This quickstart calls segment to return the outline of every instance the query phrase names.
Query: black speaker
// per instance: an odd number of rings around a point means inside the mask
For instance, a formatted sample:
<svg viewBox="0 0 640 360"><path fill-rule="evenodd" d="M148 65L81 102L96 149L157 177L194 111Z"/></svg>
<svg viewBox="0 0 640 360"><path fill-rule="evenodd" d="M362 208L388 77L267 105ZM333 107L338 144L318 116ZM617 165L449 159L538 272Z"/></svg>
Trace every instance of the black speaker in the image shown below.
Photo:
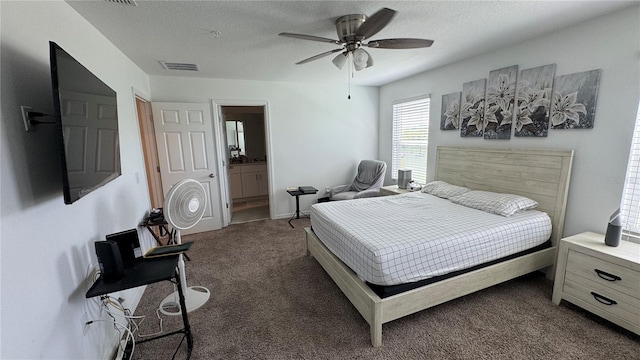
<svg viewBox="0 0 640 360"><path fill-rule="evenodd" d="M124 276L124 269L122 257L119 250L118 245L115 241L107 240L109 241L101 241L95 242L95 249L102 277L105 282L114 282L120 279Z"/></svg>

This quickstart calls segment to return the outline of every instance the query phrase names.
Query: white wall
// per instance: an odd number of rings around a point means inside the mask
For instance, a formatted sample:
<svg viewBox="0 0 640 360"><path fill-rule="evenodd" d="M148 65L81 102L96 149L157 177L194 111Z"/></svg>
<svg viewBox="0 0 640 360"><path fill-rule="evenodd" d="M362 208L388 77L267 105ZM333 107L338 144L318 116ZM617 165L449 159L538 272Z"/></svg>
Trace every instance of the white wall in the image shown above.
<svg viewBox="0 0 640 360"><path fill-rule="evenodd" d="M347 99L346 86L338 85L204 79L177 77L151 77L152 100L177 102L244 101L258 101L267 102L269 123L266 129L269 151L271 200L272 212L276 218L289 217L295 210L295 199L286 193L286 188L291 186L308 185L316 187L320 191L315 195L300 196L300 208L305 211L323 195L326 187L352 182L359 160L376 158L378 150L378 87L351 87L351 100Z"/></svg>
<svg viewBox="0 0 640 360"><path fill-rule="evenodd" d="M109 319L100 309L97 300L84 298L92 279L87 279L90 269L97 265L93 242L103 239L108 234L136 227L150 207L149 203L132 87L149 94L148 77L66 3L61 1L1 1L1 109L0 114L1 222L1 344L0 359L102 359L111 349L114 330L105 323L91 324L87 334L83 336L82 315L86 313L88 319ZM48 44L50 40L57 43L118 93L118 108L123 175L97 191L71 205L64 205L57 148L52 126L40 124L35 132L25 133L20 110L21 105L31 106L33 110L53 114ZM142 293L140 289L121 293L130 307Z"/></svg>
<svg viewBox="0 0 640 360"><path fill-rule="evenodd" d="M640 97L640 7L636 6L620 12L612 14L505 49L450 65L383 86L380 90L380 158L390 163L392 113L391 105L394 100L432 93L428 167L428 179L433 179L436 146L441 145L533 148L555 148L574 149L575 153L564 233L570 235L585 231L605 232L609 216L619 205L626 168L631 139ZM518 65L520 70L549 64L556 63L556 76L595 69L602 69L594 126L588 130L550 130L547 138L512 138L508 140L486 140L479 138L461 138L458 131L439 131L442 95L462 90L462 83L488 77L489 71L512 65Z"/></svg>
<svg viewBox="0 0 640 360"><path fill-rule="evenodd" d="M76 359L102 358L109 350L110 327L95 323L83 336L82 313L90 319L102 317L96 301L83 298L90 283L86 275L96 263L93 243L107 234L135 227L149 208L143 160L132 92L132 86L156 101L209 102L213 100L266 101L268 105L272 200L277 217L287 217L295 208L295 200L284 192L287 186L312 185L321 190L318 195L301 197L301 207L306 210L326 187L350 181L359 159L379 157L390 165L391 104L394 100L432 93L432 110L429 171L433 171L436 145L469 145L572 148L576 150L565 235L587 230L604 231L607 217L618 204L639 96L638 58L640 53L639 8L608 16L509 48L412 77L380 88L353 87L351 100L346 100L346 86L163 77L151 78L151 87L145 74L63 1L0 1L1 50L0 167L1 213L0 224L1 314L0 358L53 358ZM558 75L603 68L595 125L593 130L552 131L546 139L515 139L499 143L476 139L461 139L457 133L438 131L441 95L460 90L464 82L488 76L490 70L516 64L522 69L556 62ZM25 133L21 119L20 104L49 114L53 111L47 43L52 39L118 92L123 176L68 207L63 202L55 139L50 128L40 125L35 133ZM140 290L122 293L127 302L135 303Z"/></svg>

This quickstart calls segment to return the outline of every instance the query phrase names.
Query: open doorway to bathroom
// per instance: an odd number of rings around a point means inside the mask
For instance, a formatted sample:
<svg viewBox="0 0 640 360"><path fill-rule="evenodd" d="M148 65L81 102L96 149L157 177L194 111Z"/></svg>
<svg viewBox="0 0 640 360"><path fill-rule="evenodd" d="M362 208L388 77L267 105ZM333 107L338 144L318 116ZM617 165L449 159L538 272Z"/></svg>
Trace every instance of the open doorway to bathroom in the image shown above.
<svg viewBox="0 0 640 360"><path fill-rule="evenodd" d="M266 219L270 219L269 186L267 146L265 126L265 106L220 106L221 112L224 120L227 144L228 174L228 182L230 197L231 217L230 224Z"/></svg>

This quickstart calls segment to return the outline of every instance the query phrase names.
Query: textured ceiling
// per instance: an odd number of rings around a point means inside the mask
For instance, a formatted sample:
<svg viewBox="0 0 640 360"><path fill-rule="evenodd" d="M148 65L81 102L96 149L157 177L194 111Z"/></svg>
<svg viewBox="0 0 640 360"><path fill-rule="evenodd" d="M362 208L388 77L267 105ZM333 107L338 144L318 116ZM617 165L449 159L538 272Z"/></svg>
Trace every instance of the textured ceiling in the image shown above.
<svg viewBox="0 0 640 360"><path fill-rule="evenodd" d="M332 55L303 65L294 65L298 61L338 47L331 44L277 36L281 32L292 32L337 39L334 23L339 16L357 13L370 15L384 7L399 11L391 23L371 39L406 37L431 39L436 42L429 48L399 50L383 49L367 49L374 60L374 66L354 73L352 84L379 86L427 70L504 47L633 5L638 1L271 1L156 1L136 0L137 7L100 0L66 1L91 23L145 72L150 75L184 76L271 81L345 83L348 77L347 66L340 71L331 63ZM165 70L159 61L197 63L199 72Z"/></svg>

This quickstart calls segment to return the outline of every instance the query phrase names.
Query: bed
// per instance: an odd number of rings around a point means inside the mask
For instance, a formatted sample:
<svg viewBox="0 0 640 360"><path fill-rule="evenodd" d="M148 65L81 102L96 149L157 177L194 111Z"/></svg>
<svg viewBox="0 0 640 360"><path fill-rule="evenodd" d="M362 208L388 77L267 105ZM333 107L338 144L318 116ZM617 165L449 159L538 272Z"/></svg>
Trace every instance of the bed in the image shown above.
<svg viewBox="0 0 640 360"><path fill-rule="evenodd" d="M306 253L312 255L330 276L370 326L371 343L375 347L382 346L382 324L534 271L545 269L549 278L553 277L553 267L556 256L556 246L562 234L573 154L573 150L519 149L508 149L469 147L437 147L435 179L476 190L522 195L538 202L536 212L543 212L551 225L550 246L536 247L531 251L489 262L466 271L454 272L454 276L446 276L441 280L382 298L367 284L371 281L393 284L408 279L400 277L396 279L379 279L373 274L357 274L351 269L359 267L353 263L349 266L339 259L325 244L335 248L324 231L318 234L310 227L305 229ZM421 194L410 194L402 199L400 194L381 201L409 202ZM432 270L434 278L438 278L438 270ZM357 205L359 200L353 200L353 205ZM408 226L408 222L397 225Z"/></svg>

